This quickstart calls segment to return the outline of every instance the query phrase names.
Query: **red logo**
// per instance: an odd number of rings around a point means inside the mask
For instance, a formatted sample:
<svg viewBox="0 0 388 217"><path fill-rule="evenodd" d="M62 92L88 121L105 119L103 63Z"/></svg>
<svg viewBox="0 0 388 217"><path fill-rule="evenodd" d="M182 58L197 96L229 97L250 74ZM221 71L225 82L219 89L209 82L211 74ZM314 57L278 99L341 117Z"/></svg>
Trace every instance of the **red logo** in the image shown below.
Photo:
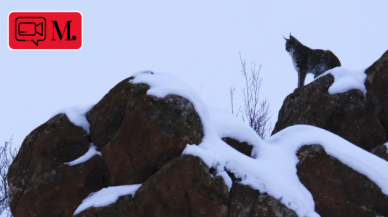
<svg viewBox="0 0 388 217"><path fill-rule="evenodd" d="M9 30L8 34L9 42L9 47L12 49L80 49L82 46L82 15L78 12L10 12L8 20Z"/></svg>

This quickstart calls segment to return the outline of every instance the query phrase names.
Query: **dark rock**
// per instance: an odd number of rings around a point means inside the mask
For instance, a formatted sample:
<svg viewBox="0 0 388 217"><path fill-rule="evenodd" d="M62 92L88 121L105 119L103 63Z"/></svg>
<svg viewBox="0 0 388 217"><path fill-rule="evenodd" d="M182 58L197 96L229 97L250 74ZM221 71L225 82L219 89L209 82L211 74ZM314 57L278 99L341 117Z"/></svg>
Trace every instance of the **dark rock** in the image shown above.
<svg viewBox="0 0 388 217"><path fill-rule="evenodd" d="M99 148L103 155L110 174L109 185L118 185L142 183L159 169L162 164L173 158L180 156L187 144L199 144L203 137L203 129L201 121L191 102L177 95L169 95L162 99L146 95L149 86L145 84L133 84L128 81L132 78L128 78L118 84L104 96L102 100L98 103L88 112L87 116L90 123L90 127L92 142Z"/></svg>
<svg viewBox="0 0 388 217"><path fill-rule="evenodd" d="M230 188L229 203L229 217L248 217L252 216L253 211L255 203L259 195L259 191L255 190L248 186L238 183L233 183L231 190Z"/></svg>
<svg viewBox="0 0 388 217"><path fill-rule="evenodd" d="M87 114L87 118L90 124L90 133L92 141L97 148L100 148L109 142L119 128L124 117L126 107L129 101L134 101L137 97L146 95L146 93L149 88L149 86L145 84L133 84L128 81L132 78L127 78L120 82L107 93Z"/></svg>
<svg viewBox="0 0 388 217"><path fill-rule="evenodd" d="M191 102L177 95L169 95L162 99L146 95L149 86L144 84L131 84L127 78L118 84L96 105L87 113L87 118L90 123L90 139L102 152L103 158L98 155L83 163L75 166L70 166L63 164L82 156L89 148L89 137L83 129L72 124L65 115L61 114L53 118L32 132L26 138L18 155L9 170L9 182L11 201L11 210L15 216L72 216L75 210L89 194L107 186L140 183L146 182L148 178L155 174L167 161L179 157L187 144L199 144L203 137L203 129L201 121Z"/></svg>
<svg viewBox="0 0 388 217"><path fill-rule="evenodd" d="M388 216L388 197L382 193L380 188L365 176L355 171L331 156L327 155L322 146L316 145L304 146L298 151L297 155L299 159L297 166L297 173L300 180L312 194L315 202L315 209L322 217L329 216L352 216L356 217L377 216Z"/></svg>
<svg viewBox="0 0 388 217"><path fill-rule="evenodd" d="M209 168L197 157L186 155L173 160L165 165L158 173L143 184L136 194L135 199L137 199L139 207L143 207L139 211L139 215L147 216L159 214L161 216L227 216L228 210L228 189L221 177L212 177L209 172ZM148 208L155 207L155 212Z"/></svg>
<svg viewBox="0 0 388 217"><path fill-rule="evenodd" d="M223 141L228 144L235 149L244 154L250 157L251 155L252 150L253 146L248 144L247 142L240 142L236 140L229 137L224 137L226 138L222 138Z"/></svg>
<svg viewBox="0 0 388 217"><path fill-rule="evenodd" d="M372 152L370 153L372 153L388 161L388 159L387 146L385 145L380 145L382 146L378 146L370 151Z"/></svg>
<svg viewBox="0 0 388 217"><path fill-rule="evenodd" d="M8 176L10 199L10 207L13 215L18 217L29 216L43 217L50 216L72 216L75 210L85 197L91 193L100 189L106 185L104 180L106 175L106 169L103 161L100 156L95 156L87 162L73 166L63 164L74 160L86 153L89 148L89 142L85 131L80 127L73 125L64 114L59 114L34 130L27 136L22 145L17 156L11 165L8 172Z"/></svg>
<svg viewBox="0 0 388 217"><path fill-rule="evenodd" d="M162 99L146 95L127 102L124 117L119 128L113 137L101 150L110 174L109 185L119 185L143 183L161 167L167 161L181 155L187 144L198 144L202 141L203 135L203 130L202 123L191 102L177 95L169 95ZM102 119L108 119L107 116Z"/></svg>
<svg viewBox="0 0 388 217"><path fill-rule="evenodd" d="M156 173L147 180L140 188L137 192L134 198L130 196L121 197L117 202L106 207L96 208L90 208L77 215L77 217L92 217L113 216L117 217L136 216L167 216L171 217L196 216L204 216L215 217L228 216L228 189L221 177L212 177L207 166L197 157L185 155L168 162Z"/></svg>
<svg viewBox="0 0 388 217"><path fill-rule="evenodd" d="M371 65L365 72L368 76L365 82L365 86L367 90L367 100L370 104L384 129L388 138L388 51L386 51L381 58Z"/></svg>
<svg viewBox="0 0 388 217"><path fill-rule="evenodd" d="M137 213L137 209L138 207L132 195L125 195L127 196L122 196L114 203L104 207L93 207L88 209L74 216L78 217L138 217Z"/></svg>
<svg viewBox="0 0 388 217"><path fill-rule="evenodd" d="M344 93L331 95L327 91L335 79L330 73L301 88L296 89L293 93L287 96L280 111L277 123L272 134L274 134L287 127L298 124L304 124L316 126L327 130L342 137L347 140L364 149L369 151L374 148L387 142L387 138L384 129L374 111L367 103L361 91L357 90L351 90Z"/></svg>
<svg viewBox="0 0 388 217"><path fill-rule="evenodd" d="M249 217L253 216L258 217L297 217L296 213L292 210L289 209L278 200L269 195L265 193L261 193L257 190L255 190L248 186L237 183L234 183L230 191L229 212L229 217Z"/></svg>

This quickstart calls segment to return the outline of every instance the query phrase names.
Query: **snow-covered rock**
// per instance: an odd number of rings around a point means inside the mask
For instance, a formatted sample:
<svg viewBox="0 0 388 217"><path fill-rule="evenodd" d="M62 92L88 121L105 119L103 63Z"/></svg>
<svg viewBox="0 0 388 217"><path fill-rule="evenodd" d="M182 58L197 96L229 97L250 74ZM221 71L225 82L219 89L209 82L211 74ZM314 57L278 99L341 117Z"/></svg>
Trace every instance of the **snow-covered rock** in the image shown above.
<svg viewBox="0 0 388 217"><path fill-rule="evenodd" d="M226 111L207 107L198 95L179 79L173 76L148 71L137 73L116 85L94 106L89 110L72 109L70 113L57 115L33 131L26 138L17 157L11 166L8 175L10 186L11 210L15 216L56 216L69 217L75 215L81 217L110 216L267 216L388 216L388 161L367 152L374 147L375 154L386 151L385 114L388 80L384 80L388 72L388 58L384 57L366 71L368 85L363 89L361 74L352 74L354 80L347 82L345 70L329 72L303 88L299 88L285 99L273 136L263 141L248 125ZM332 87L337 78L342 81ZM332 93L331 87L340 92ZM341 84L346 84L346 88L341 88Z"/></svg>

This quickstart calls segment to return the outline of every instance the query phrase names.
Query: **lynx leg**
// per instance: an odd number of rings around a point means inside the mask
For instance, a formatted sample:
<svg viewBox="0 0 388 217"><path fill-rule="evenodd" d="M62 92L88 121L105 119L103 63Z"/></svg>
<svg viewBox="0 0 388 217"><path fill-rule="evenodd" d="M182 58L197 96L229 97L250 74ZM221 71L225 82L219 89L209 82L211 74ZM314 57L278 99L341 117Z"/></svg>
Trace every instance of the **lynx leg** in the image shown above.
<svg viewBox="0 0 388 217"><path fill-rule="evenodd" d="M305 80L307 73L303 72L299 72L298 75L298 88L303 87L304 85Z"/></svg>

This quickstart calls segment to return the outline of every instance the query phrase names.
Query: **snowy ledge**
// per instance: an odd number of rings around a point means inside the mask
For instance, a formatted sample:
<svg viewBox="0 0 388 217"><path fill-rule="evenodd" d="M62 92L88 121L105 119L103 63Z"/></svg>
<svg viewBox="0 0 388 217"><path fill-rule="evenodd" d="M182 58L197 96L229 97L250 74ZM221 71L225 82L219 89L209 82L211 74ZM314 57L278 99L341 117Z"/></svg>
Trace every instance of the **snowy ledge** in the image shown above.
<svg viewBox="0 0 388 217"><path fill-rule="evenodd" d="M107 206L113 203L115 203L120 196L129 195L130 195L134 196L136 192L141 186L141 184L133 184L135 185L130 185L116 186L104 188L97 192L92 193L85 199L83 201L79 207L78 205L78 207L74 213L74 215L76 215L85 210L91 207L102 207Z"/></svg>
<svg viewBox="0 0 388 217"><path fill-rule="evenodd" d="M367 77L366 73L365 75L365 70L359 70L357 71L353 70L349 70L342 67L337 67L327 71L316 78L317 79L328 74L332 74L334 78L334 82L331 86L328 91L331 95L339 93L343 93L353 89L357 89L361 91L364 95L365 98L366 94L365 81Z"/></svg>
<svg viewBox="0 0 388 217"><path fill-rule="evenodd" d="M234 173L237 178L241 178L241 183L268 194L279 200L285 205L296 212L300 216L307 216L312 217L319 216L315 211L315 205L312 195L298 179L296 166L298 159L296 155L299 148L304 145L317 144L322 145L326 152L360 173L365 175L379 186L384 194L388 195L388 162L362 149L332 133L316 127L304 125L299 125L286 128L266 140L262 140L248 125L227 112L209 110L200 97L184 83L174 76L150 72L141 72L133 75L134 79L130 80L131 83L147 83L150 87L147 94L162 98L170 94L177 94L192 102L203 124L204 130L204 138L198 146L188 144L183 153L200 157L208 166L216 169L217 175L222 176L229 189L232 185L232 181L226 172L225 168ZM331 95L357 87L365 94L364 80L364 72L355 75L353 81L347 81L349 74L339 67L325 73L332 73L336 80L329 91ZM246 141L253 146L252 157L248 157L237 151L220 139L227 136L242 142Z"/></svg>
<svg viewBox="0 0 388 217"><path fill-rule="evenodd" d="M85 154L78 158L70 162L64 164L71 166L77 165L78 164L83 163L90 159L91 158L96 154L102 156L101 152L97 151L95 146L91 143L89 149Z"/></svg>

